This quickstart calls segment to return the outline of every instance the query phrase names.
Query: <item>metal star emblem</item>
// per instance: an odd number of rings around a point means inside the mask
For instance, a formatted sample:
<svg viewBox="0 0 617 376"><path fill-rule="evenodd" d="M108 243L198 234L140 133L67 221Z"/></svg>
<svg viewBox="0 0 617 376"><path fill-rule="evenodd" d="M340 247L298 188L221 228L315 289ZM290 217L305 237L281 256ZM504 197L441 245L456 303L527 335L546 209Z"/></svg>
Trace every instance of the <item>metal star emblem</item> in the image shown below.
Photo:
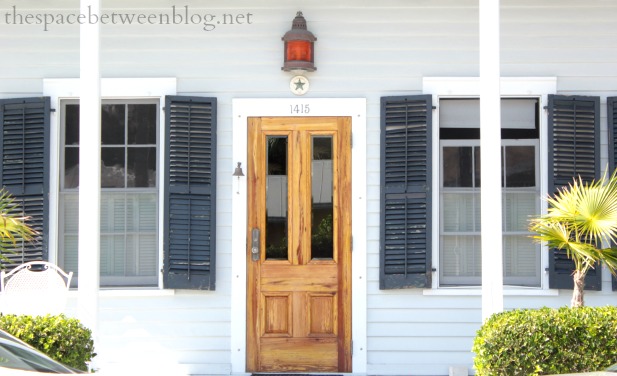
<svg viewBox="0 0 617 376"><path fill-rule="evenodd" d="M295 83L294 81L295 89L296 90L300 90L300 91L304 89L304 87L305 83L300 79L298 79Z"/></svg>
<svg viewBox="0 0 617 376"><path fill-rule="evenodd" d="M309 89L310 83L309 85L309 81L306 77L299 75L297 75L292 78L290 82L290 90L296 95L303 95L307 93Z"/></svg>

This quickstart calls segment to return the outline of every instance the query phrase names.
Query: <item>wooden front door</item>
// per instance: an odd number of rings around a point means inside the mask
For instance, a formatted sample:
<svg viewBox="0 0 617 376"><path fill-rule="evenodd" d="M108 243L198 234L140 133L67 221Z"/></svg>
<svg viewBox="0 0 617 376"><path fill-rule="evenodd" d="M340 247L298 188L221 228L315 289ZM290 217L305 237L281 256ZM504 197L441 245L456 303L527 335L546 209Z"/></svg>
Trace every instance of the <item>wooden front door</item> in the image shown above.
<svg viewBox="0 0 617 376"><path fill-rule="evenodd" d="M248 162L247 305L247 372L351 372L351 120L347 117L314 117L310 118L250 118L248 126Z"/></svg>

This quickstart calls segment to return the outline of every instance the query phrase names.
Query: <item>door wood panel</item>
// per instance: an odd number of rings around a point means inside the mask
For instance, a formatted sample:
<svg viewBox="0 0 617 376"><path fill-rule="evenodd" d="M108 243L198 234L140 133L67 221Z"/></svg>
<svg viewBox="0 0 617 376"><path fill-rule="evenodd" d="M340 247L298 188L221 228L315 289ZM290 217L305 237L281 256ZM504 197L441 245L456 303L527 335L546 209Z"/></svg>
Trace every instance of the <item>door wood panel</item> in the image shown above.
<svg viewBox="0 0 617 376"><path fill-rule="evenodd" d="M250 118L248 126L248 175L247 292L247 372L351 372L351 119L347 117L313 117L309 118ZM258 258L253 261L251 236L253 229L260 229ZM274 161L268 153L275 153L273 145L278 142L279 157ZM276 244L266 231L279 232ZM270 163L275 164L280 170L272 177ZM268 240L268 247L278 248L276 252L265 248ZM270 226L277 222L277 230Z"/></svg>

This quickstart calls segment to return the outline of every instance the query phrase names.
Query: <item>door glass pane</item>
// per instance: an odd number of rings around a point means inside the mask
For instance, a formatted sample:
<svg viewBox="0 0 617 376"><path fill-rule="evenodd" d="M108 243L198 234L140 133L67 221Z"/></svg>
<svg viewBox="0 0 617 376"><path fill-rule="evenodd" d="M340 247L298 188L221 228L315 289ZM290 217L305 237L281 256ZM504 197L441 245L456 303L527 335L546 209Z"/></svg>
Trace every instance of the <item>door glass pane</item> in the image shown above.
<svg viewBox="0 0 617 376"><path fill-rule="evenodd" d="M332 136L319 136L312 138L312 204L311 253L313 259L333 259L333 202L332 198L333 186L332 149Z"/></svg>
<svg viewBox="0 0 617 376"><path fill-rule="evenodd" d="M287 149L288 141L287 137L275 136L268 136L266 144L267 165L266 170L267 174L266 191L266 259L288 259L288 211L287 198L288 186Z"/></svg>

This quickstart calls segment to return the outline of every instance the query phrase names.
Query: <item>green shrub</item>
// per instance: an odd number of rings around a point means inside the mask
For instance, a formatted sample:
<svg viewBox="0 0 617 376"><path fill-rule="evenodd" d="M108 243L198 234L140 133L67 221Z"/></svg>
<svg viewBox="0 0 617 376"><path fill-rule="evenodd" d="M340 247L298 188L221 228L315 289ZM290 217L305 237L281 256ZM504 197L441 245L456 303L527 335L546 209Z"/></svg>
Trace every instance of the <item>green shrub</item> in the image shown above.
<svg viewBox="0 0 617 376"><path fill-rule="evenodd" d="M88 369L87 363L95 356L91 330L86 328L76 319L67 317L63 315L30 316L26 315L0 315L0 328L20 339L54 359L68 366L85 371Z"/></svg>
<svg viewBox="0 0 617 376"><path fill-rule="evenodd" d="M474 364L477 376L502 375L540 375L601 370L617 361L617 307L590 307L526 310L517 310L499 313L490 317L477 333L473 347L475 353Z"/></svg>

